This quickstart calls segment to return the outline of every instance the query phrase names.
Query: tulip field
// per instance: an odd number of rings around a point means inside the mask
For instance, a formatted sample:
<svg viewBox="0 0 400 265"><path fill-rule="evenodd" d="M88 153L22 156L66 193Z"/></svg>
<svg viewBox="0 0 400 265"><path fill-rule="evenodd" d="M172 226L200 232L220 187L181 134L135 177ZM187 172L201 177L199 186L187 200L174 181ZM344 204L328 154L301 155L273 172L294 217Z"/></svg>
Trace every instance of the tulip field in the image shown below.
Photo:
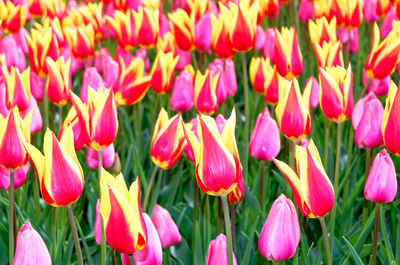
<svg viewBox="0 0 400 265"><path fill-rule="evenodd" d="M130 265L246 265L251 264L326 265L400 265L400 196L398 192L398 177L400 167L400 0L44 0L0 0L0 264L27 265L69 264Z"/></svg>

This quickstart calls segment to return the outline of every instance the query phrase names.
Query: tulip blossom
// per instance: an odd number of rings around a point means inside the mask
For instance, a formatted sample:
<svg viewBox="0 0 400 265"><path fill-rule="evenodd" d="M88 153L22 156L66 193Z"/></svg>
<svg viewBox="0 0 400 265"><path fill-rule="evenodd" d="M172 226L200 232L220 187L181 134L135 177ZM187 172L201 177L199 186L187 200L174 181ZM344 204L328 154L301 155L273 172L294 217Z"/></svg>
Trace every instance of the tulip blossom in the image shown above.
<svg viewBox="0 0 400 265"><path fill-rule="evenodd" d="M206 263L206 265L209 265L228 264L227 249L227 242L226 238L224 234L220 234L220 235L215 238L217 239L212 240L209 245ZM232 251L233 265L237 265L237 262L234 254Z"/></svg>
<svg viewBox="0 0 400 265"><path fill-rule="evenodd" d="M381 35L384 39L390 33L393 28L393 23L394 21L398 21L398 17L396 16L396 12L394 8L391 8L389 12L386 15L380 27ZM396 26L396 23L395 24Z"/></svg>
<svg viewBox="0 0 400 265"><path fill-rule="evenodd" d="M275 44L274 46L275 40L275 34L276 36L275 29L273 28L269 28L269 29L265 31L265 43L263 51L263 54L265 58L270 58L271 63L274 64L275 64Z"/></svg>
<svg viewBox="0 0 400 265"><path fill-rule="evenodd" d="M238 83L237 85L235 67L234 62L232 59L228 58L226 59L225 60L225 72L224 70L225 76L225 81L227 88L227 97L236 95Z"/></svg>
<svg viewBox="0 0 400 265"><path fill-rule="evenodd" d="M382 79L370 79L368 75L367 75L365 71L363 71L363 77L362 81L364 86L368 86L367 87L366 93L372 92L378 97L382 96L386 96L388 93L391 82L391 80L390 76L388 76Z"/></svg>
<svg viewBox="0 0 400 265"><path fill-rule="evenodd" d="M333 42L332 41L330 42L324 42L321 47L317 42L312 43L314 44L313 45L315 53L317 60L318 66L324 69L327 67L335 66L339 66L344 67L344 64L342 50L342 45L341 41L337 41Z"/></svg>
<svg viewBox="0 0 400 265"><path fill-rule="evenodd" d="M358 27L362 21L363 17L363 1L359 0L350 0L346 1L340 0L332 0L331 5L330 3L329 17L336 17L338 26L353 28Z"/></svg>
<svg viewBox="0 0 400 265"><path fill-rule="evenodd" d="M395 199L397 192L397 179L395 167L392 160L386 150L387 149L383 149L375 158L373 162L372 166L365 184L364 191L364 197L369 200L373 201L377 203L387 203L391 202Z"/></svg>
<svg viewBox="0 0 400 265"><path fill-rule="evenodd" d="M30 72L30 77L31 91L32 96L38 101L44 100L43 99L44 95L44 91L43 78L36 74L35 72L31 71Z"/></svg>
<svg viewBox="0 0 400 265"><path fill-rule="evenodd" d="M212 75L212 79L219 75L216 90L217 100L218 104L222 104L226 99L228 95L227 86L225 78L224 68L224 64L222 60L217 58L209 65L207 69L211 71Z"/></svg>
<svg viewBox="0 0 400 265"><path fill-rule="evenodd" d="M230 39L228 29L230 26L231 21L220 13L217 17L213 13L211 16L212 39L212 47L215 54L222 58L229 58L236 54L233 48L232 43Z"/></svg>
<svg viewBox="0 0 400 265"><path fill-rule="evenodd" d="M388 96L386 99L386 103L385 107L383 120L382 125L382 131L383 135L384 143L388 151L398 156L400 155L400 144L398 140L400 133L400 115L398 115L397 110L400 103L400 89L395 85L393 80L390 85Z"/></svg>
<svg viewBox="0 0 400 265"><path fill-rule="evenodd" d="M74 140L71 126L64 131L60 141L59 142L53 132L48 129L47 130L44 137L44 155L35 147L30 144L25 144L26 149L36 170L39 180L39 185L44 201L53 207L68 206L75 202L80 196L83 190L84 182L83 170L82 169L76 155L73 142Z"/></svg>
<svg viewBox="0 0 400 265"><path fill-rule="evenodd" d="M312 76L306 81L305 87L310 86L311 86L311 91L310 98L309 102L310 108L315 108L319 105L320 93L320 89L318 81Z"/></svg>
<svg viewBox="0 0 400 265"><path fill-rule="evenodd" d="M159 13L158 9L155 9L139 7L137 12L133 13L135 24L136 33L138 44L139 44L145 47L154 47L157 42L159 30Z"/></svg>
<svg viewBox="0 0 400 265"><path fill-rule="evenodd" d="M306 147L296 145L296 153L295 151L297 175L292 168L283 162L275 159L274 162L290 184L300 211L307 217L314 218L319 218L324 216L332 210L334 204L335 198L333 187L324 169L317 149L313 141L311 140Z"/></svg>
<svg viewBox="0 0 400 265"><path fill-rule="evenodd" d="M178 228L174 221L167 210L158 204L156 204L153 211L152 220L153 224L156 229L159 236L161 242L162 248L166 248L178 244L181 240L181 236Z"/></svg>
<svg viewBox="0 0 400 265"><path fill-rule="evenodd" d="M200 113L212 115L216 112L218 108L218 104L216 91L219 78L219 74L214 77L212 76L212 72L207 69L204 75L199 71L197 71L194 82L194 103L196 108Z"/></svg>
<svg viewBox="0 0 400 265"><path fill-rule="evenodd" d="M178 61L178 57L174 57L173 52L166 53L159 51L153 65L151 72L151 85L153 89L156 93L165 94L170 90L174 75L176 65Z"/></svg>
<svg viewBox="0 0 400 265"><path fill-rule="evenodd" d="M251 83L255 91L263 94L265 90L265 87L266 79L270 77L271 76L267 71L269 60L265 60L261 57L252 57L249 67L249 74Z"/></svg>
<svg viewBox="0 0 400 265"><path fill-rule="evenodd" d="M133 16L134 11L130 10L126 11L126 13L120 12L122 11L116 10L112 18L108 16L104 19L110 27L111 27L116 34L117 41L121 47L127 50L131 50L136 46L137 42L135 23Z"/></svg>
<svg viewBox="0 0 400 265"><path fill-rule="evenodd" d="M50 255L45 243L40 235L31 225L28 220L20 229L17 235L16 247L15 256L13 261L13 265L37 264L46 265L51 265L52 263Z"/></svg>
<svg viewBox="0 0 400 265"><path fill-rule="evenodd" d="M8 69L12 66L16 67L21 72L25 71L26 66L26 62L24 54L22 47L18 46L14 36L13 35L9 34L0 41L0 54L4 54L5 56L5 60L6 66Z"/></svg>
<svg viewBox="0 0 400 265"><path fill-rule="evenodd" d="M340 31L340 38L343 44L345 49L349 51L351 53L355 53L358 51L359 45L359 39L358 28L355 28L350 30L343 28L341 28Z"/></svg>
<svg viewBox="0 0 400 265"><path fill-rule="evenodd" d="M70 27L64 28L64 33L67 41L71 49L74 56L81 59L85 59L93 55L94 51L95 39L94 27L90 24L86 25L86 26L82 25L78 27Z"/></svg>
<svg viewBox="0 0 400 265"><path fill-rule="evenodd" d="M170 21L170 26L175 38L177 44L181 49L186 51L191 50L194 46L194 38L192 22L190 17L186 11L182 9L178 9L173 12L168 14Z"/></svg>
<svg viewBox="0 0 400 265"><path fill-rule="evenodd" d="M329 43L330 42L335 42L337 41L336 30L336 18L333 18L329 23L326 17L318 18L314 23L311 19L308 23L310 39L313 44L315 42L321 46L325 42Z"/></svg>
<svg viewBox="0 0 400 265"><path fill-rule="evenodd" d="M79 123L79 119L75 108L73 105L68 112L66 117L65 118L59 133L59 134L61 138L64 131L65 130L70 129L68 128L70 125L73 131L74 141L74 146L76 151L78 151L82 149L85 145L85 143L82 136L81 135L81 128Z"/></svg>
<svg viewBox="0 0 400 265"><path fill-rule="evenodd" d="M14 107L8 114L5 119L1 114L0 117L0 165L5 168L9 170L16 170L25 166L29 159L28 155L25 149L24 144L30 142L31 135L30 134L30 129L32 118L33 111L26 115L24 119L21 119L18 108Z"/></svg>
<svg viewBox="0 0 400 265"><path fill-rule="evenodd" d="M236 113L234 108L231 116L226 123L221 134L219 131L215 120L209 116L201 115L198 118L198 122L197 131L199 138L196 137L195 133L191 131L187 124L184 128L186 139L194 155L196 176L197 182L202 190L208 194L216 196L226 195L234 189L241 174L241 166L237 149L235 137Z"/></svg>
<svg viewBox="0 0 400 265"><path fill-rule="evenodd" d="M16 33L24 26L26 22L27 12L27 6L25 5L16 5L11 1L1 1L0 4L0 27L4 30L6 34L11 33Z"/></svg>
<svg viewBox="0 0 400 265"><path fill-rule="evenodd" d="M369 54L366 61L365 66L365 70L370 78L377 79L382 79L393 73L396 67L400 60L400 22L393 22L393 28L386 38L380 43L380 33L378 25L375 22L373 29L372 46Z"/></svg>
<svg viewBox="0 0 400 265"><path fill-rule="evenodd" d="M299 85L297 79L288 81L281 78L279 82L279 100L276 109L276 115L278 124L284 136L289 139L299 141L306 137L311 132L311 120L309 106L310 93L312 88L308 85L301 96Z"/></svg>
<svg viewBox="0 0 400 265"><path fill-rule="evenodd" d="M262 0L264 1L259 1L260 7L260 8L265 16L268 18L274 18L278 16L279 12L280 5L280 1L278 0Z"/></svg>
<svg viewBox="0 0 400 265"><path fill-rule="evenodd" d="M14 190L22 186L25 182L27 173L28 173L30 166L28 162L25 166L19 169L15 170L14 175ZM5 190L9 190L10 186L10 170L6 169L7 168L0 167L0 189Z"/></svg>
<svg viewBox="0 0 400 265"><path fill-rule="evenodd" d="M100 182L101 192L100 211L104 223L104 227L106 242L109 246L118 252L128 254L132 254L145 247L148 240L148 235L140 204L140 193L139 178L137 177L128 190L122 174L121 173L115 177L103 169L101 172L101 178Z"/></svg>
<svg viewBox="0 0 400 265"><path fill-rule="evenodd" d="M327 67L325 70L321 68L319 69L320 83L320 104L322 111L327 118L336 122L340 123L348 119L351 115L353 107L353 92L352 88L353 80L353 76L351 67L350 63L347 70L340 66Z"/></svg>
<svg viewBox="0 0 400 265"><path fill-rule="evenodd" d="M289 79L291 79L298 76L302 73L303 69L302 55L299 47L297 35L295 27L288 28L284 27L280 33L276 28L275 30L276 34L275 37L275 48L274 52L275 60L276 67L279 74Z"/></svg>
<svg viewBox="0 0 400 265"><path fill-rule="evenodd" d="M359 148L370 148L372 149L383 145L382 127L382 123L384 114L384 110L382 105L380 101L376 97L374 93L370 92L366 96L360 99L355 106L352 113L352 125L355 130L354 137L355 142Z"/></svg>
<svg viewBox="0 0 400 265"><path fill-rule="evenodd" d="M104 91L100 88L97 92L89 87L88 99L88 103L84 104L78 96L71 92L71 100L77 112L77 116L79 117L79 122L81 129L82 136L86 144L87 145L94 149L99 150L103 149L113 143L117 133L118 127L117 108L114 100L114 96L111 89Z"/></svg>
<svg viewBox="0 0 400 265"><path fill-rule="evenodd" d="M56 105L63 106L70 101L70 91L72 91L72 82L70 69L71 67L71 59L66 60L65 62L64 57L61 56L57 61L53 61L50 57L46 60L46 64L48 72L48 76L46 85L46 89L49 100Z"/></svg>
<svg viewBox="0 0 400 265"><path fill-rule="evenodd" d="M242 173L241 173L236 186L227 196L227 200L230 205L234 205L237 204L243 199L245 191L244 181L243 178Z"/></svg>
<svg viewBox="0 0 400 265"><path fill-rule="evenodd" d="M194 39L196 48L200 51L203 52L210 50L212 43L212 36L211 17L210 12L206 12L196 23L194 27Z"/></svg>
<svg viewBox="0 0 400 265"><path fill-rule="evenodd" d="M258 247L260 252L266 259L274 261L281 261L292 258L295 253L300 240L300 227L296 209L292 201L283 194L281 194L274 202L262 229L258 243Z"/></svg>
<svg viewBox="0 0 400 265"><path fill-rule="evenodd" d="M182 111L182 112L190 110L193 106L194 102L193 97L193 89L194 91L193 82L193 78L191 74L190 74L188 70L184 70L176 77L175 81L170 99L170 105L172 110L178 111Z"/></svg>
<svg viewBox="0 0 400 265"><path fill-rule="evenodd" d="M305 23L306 23L310 20L316 17L314 3L314 1L310 0L301 0L299 5L298 14L299 20Z"/></svg>
<svg viewBox="0 0 400 265"><path fill-rule="evenodd" d="M258 159L263 160L270 161L278 155L281 147L280 138L280 134L278 126L274 119L271 117L267 106L263 112L258 115L251 137L250 136L249 151L250 155ZM268 135L268 137L264 136Z"/></svg>
<svg viewBox="0 0 400 265"><path fill-rule="evenodd" d="M157 46L157 50L162 50L164 53L173 52L173 54L176 54L178 48L176 44L174 35L170 32L168 32L164 34L162 38L160 36L158 39Z"/></svg>
<svg viewBox="0 0 400 265"><path fill-rule="evenodd" d="M101 149L102 161L102 167L104 168L108 168L112 166L114 164L116 155L114 145L112 144L107 147L102 150ZM98 154L97 150L88 147L86 155L87 163L90 168L97 169L98 167Z"/></svg>
<svg viewBox="0 0 400 265"><path fill-rule="evenodd" d="M184 150L186 145L186 142L182 124L183 123L182 118L180 113L169 119L166 111L162 108L160 112L155 126L151 143L150 152L152 160L156 165L163 169L168 169L172 167L178 161Z"/></svg>
<svg viewBox="0 0 400 265"><path fill-rule="evenodd" d="M80 97L82 100L82 102L87 103L88 95L88 91L89 87L93 88L96 91L101 88L102 90L105 86L105 84L102 77L94 67L88 67L90 68L86 68L83 77L81 90Z"/></svg>
<svg viewBox="0 0 400 265"><path fill-rule="evenodd" d="M31 98L30 73L30 67L21 73L18 69L12 66L9 73L4 63L1 67L3 75L5 81L6 93L6 100L7 108L10 109L17 106L19 110L24 111L29 107Z"/></svg>

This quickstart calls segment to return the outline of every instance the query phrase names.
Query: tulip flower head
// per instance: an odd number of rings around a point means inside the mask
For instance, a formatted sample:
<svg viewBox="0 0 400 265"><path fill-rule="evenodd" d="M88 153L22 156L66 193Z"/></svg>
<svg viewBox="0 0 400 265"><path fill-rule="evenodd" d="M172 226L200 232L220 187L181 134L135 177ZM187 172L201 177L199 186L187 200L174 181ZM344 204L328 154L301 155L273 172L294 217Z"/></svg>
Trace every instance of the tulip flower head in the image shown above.
<svg viewBox="0 0 400 265"><path fill-rule="evenodd" d="M192 49L194 46L194 36L193 32L194 30L191 16L184 10L180 8L173 12L168 14L170 21L170 26L173 34L174 34L177 45L183 50L187 51Z"/></svg>
<svg viewBox="0 0 400 265"><path fill-rule="evenodd" d="M243 177L241 173L236 186L227 196L227 200L230 205L234 205L239 203L243 198L245 193L245 189Z"/></svg>
<svg viewBox="0 0 400 265"><path fill-rule="evenodd" d="M332 42L324 42L321 46L316 42L313 43L313 45L315 53L317 60L318 66L324 69L327 67L335 66L339 66L344 67L344 64L342 50L342 44L339 40L335 42L331 41Z"/></svg>
<svg viewBox="0 0 400 265"><path fill-rule="evenodd" d="M182 111L182 112L190 110L193 106L194 102L193 95L194 91L193 82L193 78L189 71L185 69L176 77L172 92L170 99L170 105L172 110L178 111Z"/></svg>
<svg viewBox="0 0 400 265"><path fill-rule="evenodd" d="M336 30L336 20L335 16L329 23L325 16L323 17L318 19L314 22L310 19L308 23L309 31L310 38L312 43L317 42L321 47L324 42L330 43L328 42L335 42L337 41Z"/></svg>
<svg viewBox="0 0 400 265"><path fill-rule="evenodd" d="M217 239L212 240L209 245L206 263L206 265L228 264L227 249L227 242L226 237L224 234L220 234L220 235L215 238ZM232 251L232 255L233 265L237 265L237 262L234 254Z"/></svg>
<svg viewBox="0 0 400 265"><path fill-rule="evenodd" d="M65 63L64 57L61 56L57 61L53 61L50 57L46 59L46 63L48 71L48 75L46 87L47 94L50 101L56 105L63 106L70 101L70 91L72 91L71 68L71 61L70 57Z"/></svg>
<svg viewBox="0 0 400 265"><path fill-rule="evenodd" d="M212 42L212 46L213 50L219 57L224 58L229 58L235 55L236 52L233 50L233 46L229 36L228 27L229 29L231 21L230 18L220 14L217 16L211 13Z"/></svg>
<svg viewBox="0 0 400 265"><path fill-rule="evenodd" d="M143 216L140 203L140 194L139 177L131 184L129 191L121 173L115 177L110 174L106 170L102 169L100 182L101 192L100 211L103 219L106 241L109 246L118 252L129 254L135 253L135 251L143 249L146 245L148 236L145 222Z"/></svg>
<svg viewBox="0 0 400 265"><path fill-rule="evenodd" d="M14 5L15 4L11 1L1 1L0 4L0 28L2 28L6 34L11 33L16 33L24 26L26 22L27 10L27 6L22 4Z"/></svg>
<svg viewBox="0 0 400 265"><path fill-rule="evenodd" d="M181 236L178 228L168 211L162 207L157 203L154 208L152 217L152 221L159 235L162 247L165 248L178 244L181 240Z"/></svg>
<svg viewBox="0 0 400 265"><path fill-rule="evenodd" d="M30 106L31 97L30 74L30 68L28 68L22 72L17 68L11 65L10 73L7 69L7 66L4 64L2 64L1 69L2 69L3 77L5 81L6 93L6 104L8 109L12 109L14 107L18 107L19 110L24 111Z"/></svg>
<svg viewBox="0 0 400 265"><path fill-rule="evenodd" d="M94 52L95 38L95 34L93 26L89 24L85 26L84 25L77 27L72 27L64 28L64 33L67 41L71 49L74 56L81 59L85 59L91 56Z"/></svg>
<svg viewBox="0 0 400 265"><path fill-rule="evenodd" d="M382 132L385 145L389 152L396 155L396 156L400 156L400 144L398 138L400 135L400 116L398 112L399 107L400 103L400 89L395 85L393 80L390 85L388 96L386 99L386 103L385 107L383 120L382 125Z"/></svg>
<svg viewBox="0 0 400 265"><path fill-rule="evenodd" d="M124 13L118 10L116 10L113 17L107 16L105 18L106 23L113 29L116 34L117 40L120 46L127 50L131 50L136 46L137 42L135 23L133 16L134 11L129 10Z"/></svg>
<svg viewBox="0 0 400 265"><path fill-rule="evenodd" d="M204 75L199 71L197 71L194 82L194 101L196 109L201 113L206 114L212 115L216 112L218 108L218 104L216 91L220 75L212 76L212 72L207 69Z"/></svg>
<svg viewBox="0 0 400 265"><path fill-rule="evenodd" d="M296 161L297 175L290 166L281 161L274 159L274 162L290 184L300 211L307 217L312 218L319 218L324 216L332 210L334 204L335 198L333 187L324 169L317 149L312 140L311 140L306 148L304 147L296 145Z"/></svg>
<svg viewBox="0 0 400 265"><path fill-rule="evenodd" d="M138 12L133 13L134 18L135 22L135 26L137 39L139 44L145 47L154 47L157 42L159 30L159 13L158 9L155 9L139 7Z"/></svg>
<svg viewBox="0 0 400 265"><path fill-rule="evenodd" d="M16 170L15 169L14 176L14 190L20 187L25 183L27 174L31 165L28 163L23 167ZM10 170L6 169L7 168L0 167L0 189L5 190L9 190L10 186Z"/></svg>
<svg viewBox="0 0 400 265"><path fill-rule="evenodd" d="M353 28L358 27L362 21L363 17L363 0L331 0L329 15L331 17L336 17L338 26Z"/></svg>
<svg viewBox="0 0 400 265"><path fill-rule="evenodd" d="M177 62L178 62L179 57L175 57L172 52L165 53L161 51L159 51L153 65L151 72L151 85L153 89L156 93L165 94L170 90L174 75Z"/></svg>

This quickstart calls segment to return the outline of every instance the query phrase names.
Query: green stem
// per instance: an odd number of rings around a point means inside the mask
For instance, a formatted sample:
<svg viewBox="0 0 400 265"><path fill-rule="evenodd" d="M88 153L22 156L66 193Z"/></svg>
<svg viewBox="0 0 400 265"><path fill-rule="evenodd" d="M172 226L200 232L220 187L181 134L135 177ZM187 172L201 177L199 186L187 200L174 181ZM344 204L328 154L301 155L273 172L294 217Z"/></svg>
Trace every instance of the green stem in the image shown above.
<svg viewBox="0 0 400 265"><path fill-rule="evenodd" d="M41 211L41 209L39 201L39 191L36 172L37 171L33 170L32 177L33 191L35 206L35 216L37 220L39 220Z"/></svg>
<svg viewBox="0 0 400 265"><path fill-rule="evenodd" d="M80 245L79 238L76 225L74 218L73 212L71 207L70 205L66 207L66 208L68 215L69 221L71 226L71 230L74 241L76 252L77 257L77 261L78 265L83 265L83 261L81 248Z"/></svg>
<svg viewBox="0 0 400 265"><path fill-rule="evenodd" d="M231 227L232 235L232 242L233 250L235 253L236 247L236 234L235 217L235 205L232 205L230 208Z"/></svg>
<svg viewBox="0 0 400 265"><path fill-rule="evenodd" d="M100 219L101 227L101 238L100 261L100 265L104 265L106 261L106 246L105 235L104 224L102 216L100 216L101 220ZM102 155L102 150L97 150L98 158L98 175L99 195L100 199L101 197L101 186L100 182L101 178L101 171L103 166Z"/></svg>
<svg viewBox="0 0 400 265"><path fill-rule="evenodd" d="M171 264L170 259L170 249L168 246L166 249L165 247L166 257L166 261L167 265L170 265Z"/></svg>
<svg viewBox="0 0 400 265"><path fill-rule="evenodd" d="M191 54L192 61L194 66L195 70L198 70L199 68L196 56L194 51L192 51Z"/></svg>
<svg viewBox="0 0 400 265"><path fill-rule="evenodd" d="M377 244L378 234L379 227L380 209L381 204L379 203L376 204L375 215L375 220L373 234L373 241L372 252L371 261L371 265L375 265L376 263Z"/></svg>
<svg viewBox="0 0 400 265"><path fill-rule="evenodd" d="M112 250L112 265L117 265L116 251L114 250Z"/></svg>
<svg viewBox="0 0 400 265"><path fill-rule="evenodd" d="M265 175L264 177L265 169L265 161L261 160L260 163L260 181L259 198L259 202L261 209L263 209L264 187L264 181Z"/></svg>
<svg viewBox="0 0 400 265"><path fill-rule="evenodd" d="M135 265L134 255L132 253L131 255L130 253L129 258L130 265Z"/></svg>
<svg viewBox="0 0 400 265"><path fill-rule="evenodd" d="M158 166L155 166L152 173L149 184L148 185L145 195L143 206L143 210L146 211L147 209L148 204L151 190L155 179L156 174L159 168Z"/></svg>
<svg viewBox="0 0 400 265"><path fill-rule="evenodd" d="M10 170L10 177L9 196L9 259L10 263L8 264L13 264L14 252L14 170Z"/></svg>
<svg viewBox="0 0 400 265"><path fill-rule="evenodd" d="M243 167L244 177L245 183L247 183L248 169L248 160L249 138L249 118L250 120L249 113L249 94L248 77L246 61L246 54L242 52L241 55L242 66L243 78L244 100L245 123L244 126L244 140L245 144L244 151Z"/></svg>
<svg viewBox="0 0 400 265"><path fill-rule="evenodd" d="M324 166L327 170L328 163L328 159L329 141L329 124L330 122L328 118L325 125L325 130L324 147Z"/></svg>
<svg viewBox="0 0 400 265"><path fill-rule="evenodd" d="M233 265L232 250L232 245L231 226L229 214L229 208L226 195L222 195L221 198L223 207L225 223L225 229L227 240L227 257L228 265Z"/></svg>
<svg viewBox="0 0 400 265"><path fill-rule="evenodd" d="M372 150L368 148L366 150L365 170L365 179L367 179L369 174L370 168L371 158L371 154ZM362 221L362 225L364 226L368 218L368 202L364 197L363 202Z"/></svg>
<svg viewBox="0 0 400 265"><path fill-rule="evenodd" d="M220 198L218 197L216 197L217 201L217 228L218 234L222 233L222 203Z"/></svg>
<svg viewBox="0 0 400 265"><path fill-rule="evenodd" d="M279 262L275 261L272 261L272 264L274 265L278 265Z"/></svg>
<svg viewBox="0 0 400 265"><path fill-rule="evenodd" d="M328 265L332 265L331 249L330 247L327 230L326 225L324 218L325 217L323 217L319 218L319 222L320 221L323 234L324 243L326 252L327 262Z"/></svg>
<svg viewBox="0 0 400 265"><path fill-rule="evenodd" d="M154 105L154 109L152 117L151 131L152 130L153 132L154 128L156 122L156 118L159 106L160 96L157 92L156 95L156 97Z"/></svg>
<svg viewBox="0 0 400 265"><path fill-rule="evenodd" d="M52 207L51 224L51 236L52 242L57 242L57 232L56 234L57 228L57 221L56 223L57 217L57 207ZM52 251L53 257L56 257L56 252L57 254L56 248L56 244L52 244Z"/></svg>

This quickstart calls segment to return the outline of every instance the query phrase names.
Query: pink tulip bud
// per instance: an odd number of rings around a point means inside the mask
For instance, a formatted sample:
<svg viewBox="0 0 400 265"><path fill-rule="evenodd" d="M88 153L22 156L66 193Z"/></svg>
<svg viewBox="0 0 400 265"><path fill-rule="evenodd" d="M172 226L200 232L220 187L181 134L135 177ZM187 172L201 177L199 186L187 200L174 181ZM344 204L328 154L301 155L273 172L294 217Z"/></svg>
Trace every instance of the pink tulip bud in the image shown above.
<svg viewBox="0 0 400 265"><path fill-rule="evenodd" d="M25 53L23 54L28 54L28 45L25 37L28 33L26 29L23 27L18 31L19 32L13 35L13 36L17 44L22 50Z"/></svg>
<svg viewBox="0 0 400 265"><path fill-rule="evenodd" d="M315 108L319 106L320 89L318 81L312 76L306 82L306 87L311 81L311 91L309 103L311 108Z"/></svg>
<svg viewBox="0 0 400 265"><path fill-rule="evenodd" d="M90 67L85 70L83 77L81 92L80 97L81 95L82 102L87 103L88 93L88 88L89 86L95 90L96 92L99 88L104 87L104 82L101 76L98 72L95 67Z"/></svg>
<svg viewBox="0 0 400 265"><path fill-rule="evenodd" d="M227 94L229 98L229 96L233 96L236 94L237 90L237 83L235 69L234 61L231 59L226 59L225 62L225 79L227 90Z"/></svg>
<svg viewBox="0 0 400 265"><path fill-rule="evenodd" d="M387 149L382 149L382 151L376 156L374 160L364 188L364 197L369 200L373 201L377 203L388 203L394 200L397 193L397 180L396 171L392 160L386 150Z"/></svg>
<svg viewBox="0 0 400 265"><path fill-rule="evenodd" d="M193 101L193 79L191 74L186 70L184 70L176 77L171 96L170 101L171 109L178 111L182 111L182 112L190 110L193 106L194 102Z"/></svg>
<svg viewBox="0 0 400 265"><path fill-rule="evenodd" d="M0 42L0 54L5 54L5 57L7 68L9 68L13 66L17 68L22 72L25 70L26 66L26 62L24 54L22 48L17 45L17 43L14 38L11 34L3 38Z"/></svg>
<svg viewBox="0 0 400 265"><path fill-rule="evenodd" d="M221 135L223 131L226 123L227 121L223 115L222 114L218 114L215 119L215 122L217 126L219 132Z"/></svg>
<svg viewBox="0 0 400 265"><path fill-rule="evenodd" d="M161 242L162 248L166 248L178 244L181 240L181 236L177 226L171 217L168 211L159 205L157 203L153 211L152 221L158 233Z"/></svg>
<svg viewBox="0 0 400 265"><path fill-rule="evenodd" d="M190 51L185 51L181 49L178 46L177 50L176 55L179 56L178 62L176 66L176 69L179 71L185 68L185 66L190 65L191 63L191 55Z"/></svg>
<svg viewBox="0 0 400 265"><path fill-rule="evenodd" d="M33 71L30 71L30 82L31 92L33 96L36 100L40 101L43 99L44 95L44 91L43 78L41 77Z"/></svg>
<svg viewBox="0 0 400 265"><path fill-rule="evenodd" d="M280 142L280 134L278 126L275 120L271 117L267 106L263 112L258 115L255 126L250 139L249 148L249 154L258 159L263 160L270 161L278 155L281 147ZM268 137L265 136L268 135Z"/></svg>
<svg viewBox="0 0 400 265"><path fill-rule="evenodd" d="M21 168L16 170L14 176L14 189L16 189L22 186L25 182L27 173L29 170L30 164L28 163L23 167ZM10 186L10 171L4 167L0 167L0 189L4 190L8 190Z"/></svg>
<svg viewBox="0 0 400 265"><path fill-rule="evenodd" d="M376 8L377 0L364 0L364 8L363 6L364 20L367 22L374 22L379 20L379 17L376 11Z"/></svg>
<svg viewBox="0 0 400 265"><path fill-rule="evenodd" d="M115 159L115 152L114 145L112 144L105 148L106 149L101 150L102 154L102 164L103 168L107 168L111 167L114 163ZM88 147L86 156L87 160L87 163L90 168L97 169L98 167L98 155L97 150L91 149L93 148Z"/></svg>
<svg viewBox="0 0 400 265"><path fill-rule="evenodd" d="M307 0L301 0L298 13L299 18L301 22L307 23L309 19L312 19L315 14L313 1Z"/></svg>
<svg viewBox="0 0 400 265"><path fill-rule="evenodd" d="M266 34L262 27L258 25L256 28L256 32L255 47L256 50L260 50L260 51L264 50L264 47L266 43Z"/></svg>
<svg viewBox="0 0 400 265"><path fill-rule="evenodd" d="M343 44L343 48L346 50L349 50L350 53L355 53L358 51L359 45L359 41L358 28L350 29L346 29L348 28L341 27L339 32L340 34L340 39Z"/></svg>
<svg viewBox="0 0 400 265"><path fill-rule="evenodd" d="M355 106L353 110L352 117L352 123L355 130L354 138L355 142L359 148L375 148L383 145L382 127L382 123L384 114L384 109L380 101L376 97L374 93L370 92L366 96L360 99Z"/></svg>
<svg viewBox="0 0 400 265"><path fill-rule="evenodd" d="M212 42L212 36L211 19L210 12L206 12L203 16L200 17L195 26L194 32L195 36L195 45L198 50L202 52L210 51Z"/></svg>
<svg viewBox="0 0 400 265"><path fill-rule="evenodd" d="M37 231L34 230L28 220L21 228L17 235L16 248L13 265L38 264L45 265L50 265L52 264L49 252L43 240Z"/></svg>
<svg viewBox="0 0 400 265"><path fill-rule="evenodd" d="M120 70L120 64L116 61L110 56L106 56L104 59L104 67L103 71L104 81L104 85L107 87L113 87L115 83L119 76Z"/></svg>
<svg viewBox="0 0 400 265"><path fill-rule="evenodd" d="M381 31L382 38L386 38L390 31L392 30L394 21L398 21L398 19L396 15L395 10L394 8L391 8L384 19L380 27Z"/></svg>
<svg viewBox="0 0 400 265"><path fill-rule="evenodd" d="M370 79L365 70L363 72L363 84L366 86L368 83L367 92L372 92L377 96L386 96L388 93L390 85L391 78L388 76L382 79Z"/></svg>
<svg viewBox="0 0 400 265"><path fill-rule="evenodd" d="M170 27L168 18L161 12L159 16L159 37L163 37L164 34L170 31Z"/></svg>
<svg viewBox="0 0 400 265"><path fill-rule="evenodd" d="M95 60L95 66L96 70L100 73L103 73L103 70L105 66L105 60L103 60L107 57L111 57L110 53L109 52L106 48L101 48L100 51L96 51ZM119 46L118 46L117 49L121 47Z"/></svg>
<svg viewBox="0 0 400 265"><path fill-rule="evenodd" d="M228 264L227 257L227 247L226 238L224 234L220 234L217 238L211 241L209 245L207 257L206 265L224 265ZM232 251L233 261L233 265L237 265L236 259L234 254Z"/></svg>
<svg viewBox="0 0 400 265"><path fill-rule="evenodd" d="M294 204L290 199L286 198L284 194L281 194L273 204L262 229L258 243L258 247L260 252L266 259L274 261L282 261L291 258L295 253L300 240L300 228L297 213Z"/></svg>
<svg viewBox="0 0 400 265"><path fill-rule="evenodd" d="M218 84L217 85L216 92L218 104L222 103L226 100L227 96L227 92L225 76L223 66L223 61L220 59L215 59L208 67L212 74L212 77L215 78L219 74Z"/></svg>
<svg viewBox="0 0 400 265"><path fill-rule="evenodd" d="M269 57L272 64L275 64L275 49L274 51L275 32L274 28L269 28L265 33L265 44L263 53L265 58Z"/></svg>

